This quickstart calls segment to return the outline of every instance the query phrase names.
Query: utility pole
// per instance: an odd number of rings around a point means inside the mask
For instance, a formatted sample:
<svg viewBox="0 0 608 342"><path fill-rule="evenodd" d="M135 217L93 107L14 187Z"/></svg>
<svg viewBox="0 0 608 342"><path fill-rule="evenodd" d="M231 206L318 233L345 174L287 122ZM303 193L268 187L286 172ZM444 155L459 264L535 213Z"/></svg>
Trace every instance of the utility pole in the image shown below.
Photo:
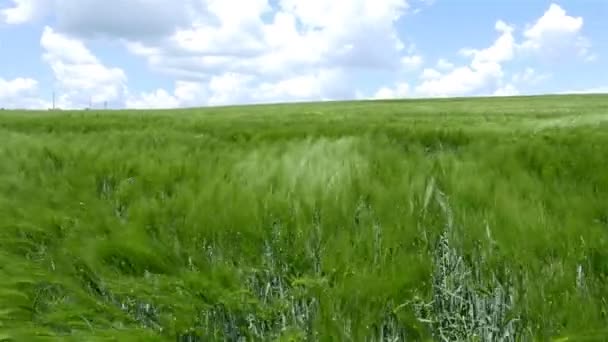
<svg viewBox="0 0 608 342"><path fill-rule="evenodd" d="M55 110L55 91L53 91L52 96L52 109Z"/></svg>

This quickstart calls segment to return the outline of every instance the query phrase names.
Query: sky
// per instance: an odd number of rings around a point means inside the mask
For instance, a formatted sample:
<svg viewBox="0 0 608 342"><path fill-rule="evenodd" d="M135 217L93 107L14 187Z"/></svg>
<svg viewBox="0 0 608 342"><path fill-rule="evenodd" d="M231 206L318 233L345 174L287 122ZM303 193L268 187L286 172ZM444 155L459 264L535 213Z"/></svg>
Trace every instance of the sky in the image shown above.
<svg viewBox="0 0 608 342"><path fill-rule="evenodd" d="M608 1L603 0L286 0L0 0L0 108L45 109L52 107L53 92L59 108L132 108L165 108L301 101L479 96L499 96L558 93L608 93Z"/></svg>

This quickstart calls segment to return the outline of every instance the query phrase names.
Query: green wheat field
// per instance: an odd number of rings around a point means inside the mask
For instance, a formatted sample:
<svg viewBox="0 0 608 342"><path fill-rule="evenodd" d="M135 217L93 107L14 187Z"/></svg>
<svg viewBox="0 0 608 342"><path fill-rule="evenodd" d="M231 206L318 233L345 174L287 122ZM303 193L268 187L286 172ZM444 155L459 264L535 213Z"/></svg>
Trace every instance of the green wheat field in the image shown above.
<svg viewBox="0 0 608 342"><path fill-rule="evenodd" d="M0 111L0 341L603 341L608 340L608 94L528 97L307 103L145 111Z"/></svg>

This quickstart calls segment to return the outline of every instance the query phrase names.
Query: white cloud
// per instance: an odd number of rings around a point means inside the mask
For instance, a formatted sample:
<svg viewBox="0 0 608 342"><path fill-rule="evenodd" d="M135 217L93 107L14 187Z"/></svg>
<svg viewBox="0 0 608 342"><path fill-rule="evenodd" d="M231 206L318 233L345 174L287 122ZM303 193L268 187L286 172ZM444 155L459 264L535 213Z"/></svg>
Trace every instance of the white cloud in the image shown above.
<svg viewBox="0 0 608 342"><path fill-rule="evenodd" d="M5 108L30 109L49 108L49 103L39 98L38 95L39 82L31 78L20 77L10 80L6 80L0 77L0 107Z"/></svg>
<svg viewBox="0 0 608 342"><path fill-rule="evenodd" d="M401 62L402 66L407 70L414 70L418 69L422 66L424 62L422 56L418 55L413 55L409 56L406 56L402 57Z"/></svg>
<svg viewBox="0 0 608 342"><path fill-rule="evenodd" d="M496 63L490 63L475 67L475 68L467 66L459 67L448 73L436 79L428 80L416 87L416 93L422 96L441 97L466 95L486 90L493 87L503 75L500 65Z"/></svg>
<svg viewBox="0 0 608 342"><path fill-rule="evenodd" d="M519 95L520 93L518 89L512 84L507 84L502 87L498 88L494 93L493 95L496 96L510 96Z"/></svg>
<svg viewBox="0 0 608 342"><path fill-rule="evenodd" d="M329 2L324 0L312 0L308 1L292 0L282 0L280 3L281 13L293 16L295 23L303 25L301 30L295 30L299 39L292 40L283 46L287 51L292 50L296 44L303 44L303 46L321 54L319 60L314 63L326 67L334 67L339 66L346 67L382 69L398 67L402 52L405 46L398 36L395 26L396 21L401 17L407 8L407 2L403 0L338 0ZM313 49L320 46L322 49Z"/></svg>
<svg viewBox="0 0 608 342"><path fill-rule="evenodd" d="M177 81L172 94L163 89L158 89L150 93L129 94L125 102L126 108L165 108L188 107L194 107L206 105L208 100L208 92L207 85L199 82Z"/></svg>
<svg viewBox="0 0 608 342"><path fill-rule="evenodd" d="M404 44L399 38L394 24L403 14L407 6L406 0L356 0L322 1L280 0L273 14L268 13L271 8L267 0L258 0L245 2L234 0L230 1L209 0L203 1L206 15L214 20L196 20L188 27L177 28L170 38L144 43L131 43L131 51L144 56L155 69L171 73L190 70L194 75L214 73L220 65L221 73L229 72L244 73L260 73L280 75L295 68L332 68L336 66L358 68L393 68L399 65ZM262 21L262 15L270 15L269 21Z"/></svg>
<svg viewBox="0 0 608 342"><path fill-rule="evenodd" d="M180 106L179 100L174 94L169 94L166 90L162 89L158 89L154 91L147 93L147 92L134 95L128 97L125 103L125 107L131 109L154 109L175 108Z"/></svg>
<svg viewBox="0 0 608 342"><path fill-rule="evenodd" d="M534 25L530 27L524 32L524 36L528 39L528 44L535 44L537 48L541 47L546 41L546 39L550 39L561 38L564 34L567 35L577 34L581 29L583 25L583 17L572 17L567 15L565 10L562 9L559 5L551 4L549 8L542 17L539 18Z"/></svg>
<svg viewBox="0 0 608 342"><path fill-rule="evenodd" d="M8 24L20 24L37 19L45 13L49 5L47 2L36 0L11 0L12 6L7 8L0 9L0 17L2 21Z"/></svg>
<svg viewBox="0 0 608 342"><path fill-rule="evenodd" d="M18 78L11 80L7 80L0 78L0 99L4 100L17 97L26 94L30 93L37 89L38 83L36 80L29 78Z"/></svg>
<svg viewBox="0 0 608 342"><path fill-rule="evenodd" d="M373 95L385 98L409 96L444 96L482 94L514 94L526 86L540 83L550 77L520 62L517 69L506 67L507 63L541 57L554 61L572 57L572 53L590 62L598 57L591 50L591 41L582 35L583 18L570 15L557 4L551 4L542 16L522 30L522 37L516 41L514 27L501 20L496 22L497 37L490 46L479 48L464 48L460 52L469 62L456 65L446 59L439 59L424 69L425 61L412 43L405 44L399 36L397 24L407 12L419 7L428 0L194 0L133 0L117 2L111 6L103 0L11 0L9 8L0 9L0 19L11 24L24 23L46 15L53 18L53 28L45 27L40 43L44 51L43 57L55 75L60 105L78 107L87 106L90 97L95 102L108 101L133 107L164 107L274 101L337 99L358 95L348 77L363 70L392 72L420 70L418 86L402 81L380 89ZM123 69L106 65L85 44L86 40L100 37L121 41L129 52L142 58L154 70L178 80L172 88L140 93L126 91L127 78Z"/></svg>
<svg viewBox="0 0 608 342"><path fill-rule="evenodd" d="M441 70L446 71L450 70L454 68L454 64L445 59L441 58L437 61L436 67Z"/></svg>
<svg viewBox="0 0 608 342"><path fill-rule="evenodd" d="M389 99L402 98L406 97L410 95L410 88L409 84L405 83L397 83L394 88L384 87L380 88L373 96L374 99Z"/></svg>
<svg viewBox="0 0 608 342"><path fill-rule="evenodd" d="M175 97L179 99L181 106L198 106L205 102L204 101L206 94L206 90L203 84L198 82L177 81L175 85L175 92L174 90Z"/></svg>
<svg viewBox="0 0 608 342"><path fill-rule="evenodd" d="M436 96L441 97L459 95L464 95L481 92L487 92L498 85L504 74L501 64L512 59L514 55L515 45L515 40L513 36L513 28L502 21L497 21L495 29L501 34L490 47L483 49L475 49L467 48L461 50L461 54L472 58L470 65L458 67L444 74L434 69L425 69L421 76L424 81L419 85L415 89L416 94L423 96Z"/></svg>
<svg viewBox="0 0 608 342"><path fill-rule="evenodd" d="M280 7L283 11L295 14L304 25L311 28L330 28L347 34L346 27L352 27L358 23L350 23L358 15L363 15L359 18L361 22L376 23L380 23L384 20L388 24L399 18L403 11L407 9L408 5L406 1L400 0L358 0L354 1L348 0L338 0L330 2L322 0L311 0L307 1L295 0L279 0Z"/></svg>
<svg viewBox="0 0 608 342"><path fill-rule="evenodd" d="M265 47L261 41L261 37L246 32L240 31L238 27L231 27L230 30L223 30L215 27L203 26L196 26L191 28L177 31L171 36L170 40L173 45L186 53L191 53L205 55L216 55L245 56L262 52Z"/></svg>
<svg viewBox="0 0 608 342"><path fill-rule="evenodd" d="M254 95L250 91L252 85L253 77L247 75L229 72L224 74L216 76L213 76L209 82L208 86L210 93L208 104L213 105L223 105L233 103L250 102L250 96Z"/></svg>
<svg viewBox="0 0 608 342"><path fill-rule="evenodd" d="M179 80L205 84L207 103L280 100L340 98L354 93L346 77L362 69L391 71L400 68L413 70L422 66L422 57L407 50L397 31L396 24L409 8L408 0L276 0L183 0L178 2L166 0L130 0L109 6L106 0L38 0L34 6L20 6L22 13L29 7L54 18L53 29L46 29L41 42L45 51L45 59L52 68L67 104L79 106L88 103L88 95L97 100L119 101L122 96L127 96L131 104L182 104L182 100L172 91L154 91L150 93L125 94L126 77L121 69L106 66L84 45L83 40L102 37L121 41L131 53L143 57L152 69ZM32 20L33 15L23 15L21 22ZM48 3L46 12L37 6ZM232 91L224 91L222 87L230 87Z"/></svg>
<svg viewBox="0 0 608 342"><path fill-rule="evenodd" d="M347 76L345 72L340 68L328 69L323 68L317 71L306 74L296 76L276 82L265 82L261 83L254 92L256 95L256 101L264 101L262 102L285 100L289 101L296 100L335 100L351 98L354 94Z"/></svg>
<svg viewBox="0 0 608 342"><path fill-rule="evenodd" d="M272 9L266 0L251 0L247 1L233 0L206 0L204 8L205 16L196 18L190 27L177 29L171 36L170 41L176 48L185 52L215 55L233 55L238 56L249 55L253 53L261 53L264 48L262 33L263 22L261 16ZM210 18L214 18L219 24L210 26Z"/></svg>
<svg viewBox="0 0 608 342"><path fill-rule="evenodd" d="M495 24L495 30L500 34L492 45L484 49L464 48L458 52L463 56L470 58L468 65L455 66L445 59L438 59L435 68L424 68L419 77L422 82L413 88L412 96L438 97L472 95L514 95L520 93L520 87L536 85L552 76L547 73L540 73L530 67L509 76L504 66L515 61L521 64L531 61L524 57L541 57L541 61L558 61L563 58L570 58L572 50L586 61L593 61L598 57L591 52L591 42L581 34L583 23L583 18L570 16L558 5L552 4L542 16L524 30L521 42L516 40L514 27L499 19ZM384 87L378 91L388 95L389 88Z"/></svg>
<svg viewBox="0 0 608 342"><path fill-rule="evenodd" d="M577 17L569 16L563 8L556 4L551 4L548 10L533 24L528 26L523 34L525 39L521 45L521 47L525 52L539 54L554 59L570 58L569 53L572 52L586 59L595 59L590 51L591 45L589 40L581 34L584 22L583 17Z"/></svg>
<svg viewBox="0 0 608 342"><path fill-rule="evenodd" d="M210 103L222 103L232 100L239 102L246 98L252 101L330 98L345 96L345 76L360 69L383 70L394 70L400 67L417 67L422 61L419 56L404 55L405 44L399 39L395 26L396 22L408 8L406 0L339 0L330 2L319 0L279 0L272 14L267 0L244 2L235 0L228 2L217 0L207 0L204 5L206 13L215 20L195 20L191 27L179 28L168 38L152 42L128 42L127 46L131 52L144 57L153 69L177 78L210 83L209 88L229 81L235 90L230 93L209 89ZM323 85L312 85L316 81Z"/></svg>
<svg viewBox="0 0 608 342"><path fill-rule="evenodd" d="M8 24L23 24L43 17L52 16L54 20L56 29L61 32L80 37L115 37L139 39L150 39L170 34L178 27L188 26L194 17L203 15L201 0L183 0L179 1L165 0L134 0L109 2L100 0L10 0L12 6L1 10L0 15Z"/></svg>
<svg viewBox="0 0 608 342"><path fill-rule="evenodd" d="M188 25L191 19L191 13L196 13L200 6L196 4L196 1L188 0L175 1L171 0L139 0L117 1L112 2L97 0L55 0L54 12L56 19L56 26L58 30L80 37L92 37L101 36L140 39L152 39L172 33L179 26Z"/></svg>
<svg viewBox="0 0 608 342"><path fill-rule="evenodd" d="M44 50L43 60L49 64L54 74L60 95L60 106L67 107L82 107L88 105L90 99L95 103L110 101L119 101L125 89L127 78L123 70L119 68L105 66L80 40L55 32L52 28L47 26L44 30L40 42L41 46Z"/></svg>
<svg viewBox="0 0 608 342"><path fill-rule="evenodd" d="M212 105L212 106L234 104L280 102L308 100L326 100L351 98L355 95L343 81L348 78L338 69L323 69L314 73L301 75L274 82L262 82L250 75L229 72L211 77L207 83L180 81L176 83L175 89L172 94L162 88L150 93L142 93L129 96L126 102L127 108L161 108Z"/></svg>
<svg viewBox="0 0 608 342"><path fill-rule="evenodd" d="M431 68L425 68L420 76L421 79L426 80L431 80L440 78L442 76L441 72Z"/></svg>
<svg viewBox="0 0 608 342"><path fill-rule="evenodd" d="M465 55L474 57L470 66L474 67L481 66L488 63L500 63L508 61L514 57L515 46L515 39L513 35L513 27L500 20L496 22L495 27L496 31L500 32L501 34L497 40L488 48L479 50L473 49L464 49L460 52Z"/></svg>
<svg viewBox="0 0 608 342"><path fill-rule="evenodd" d="M520 72L513 74L512 78L512 82L518 84L535 85L549 78L550 74L545 73L539 74L535 69L531 67L527 67L526 69Z"/></svg>
<svg viewBox="0 0 608 342"><path fill-rule="evenodd" d="M129 94L125 102L126 108L151 109L186 107L192 107L205 105L207 100L207 89L205 85L199 82L177 81L172 95L162 88L149 93Z"/></svg>
<svg viewBox="0 0 608 342"><path fill-rule="evenodd" d="M608 94L608 86L599 86L601 87L596 87L581 89L575 89L567 91L561 92L561 94Z"/></svg>

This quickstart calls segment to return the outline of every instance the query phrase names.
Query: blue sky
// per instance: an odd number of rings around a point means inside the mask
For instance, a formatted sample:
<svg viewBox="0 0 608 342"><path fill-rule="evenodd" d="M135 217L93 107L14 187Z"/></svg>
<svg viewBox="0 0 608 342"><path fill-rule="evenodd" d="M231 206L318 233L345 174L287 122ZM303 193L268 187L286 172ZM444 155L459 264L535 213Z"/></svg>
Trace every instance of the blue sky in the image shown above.
<svg viewBox="0 0 608 342"><path fill-rule="evenodd" d="M501 0L489 1L475 0L60 0L0 0L0 108L48 108L54 91L57 95L57 105L63 108L101 107L106 100L111 108L160 108L293 101L385 98L472 96L586 92L608 93L608 0Z"/></svg>

